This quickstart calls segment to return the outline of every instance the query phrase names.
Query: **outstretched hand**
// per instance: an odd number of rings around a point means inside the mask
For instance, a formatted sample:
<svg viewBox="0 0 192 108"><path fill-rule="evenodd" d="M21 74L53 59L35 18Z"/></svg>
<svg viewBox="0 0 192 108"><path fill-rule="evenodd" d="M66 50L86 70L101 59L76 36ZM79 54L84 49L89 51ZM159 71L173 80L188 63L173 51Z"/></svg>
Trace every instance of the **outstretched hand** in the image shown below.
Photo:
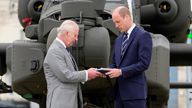
<svg viewBox="0 0 192 108"><path fill-rule="evenodd" d="M101 75L103 74L97 71L96 70L95 68L91 68L87 70L88 74L88 80L91 80L96 78L97 77L103 76Z"/></svg>

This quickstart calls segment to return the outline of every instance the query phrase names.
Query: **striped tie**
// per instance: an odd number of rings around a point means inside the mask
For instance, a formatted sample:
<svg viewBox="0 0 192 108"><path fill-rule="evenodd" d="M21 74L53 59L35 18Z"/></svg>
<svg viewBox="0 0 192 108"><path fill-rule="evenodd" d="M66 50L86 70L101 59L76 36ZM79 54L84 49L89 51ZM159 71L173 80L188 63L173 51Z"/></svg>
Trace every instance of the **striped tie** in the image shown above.
<svg viewBox="0 0 192 108"><path fill-rule="evenodd" d="M128 37L128 33L124 33L121 47L121 57L124 55L126 46L127 46Z"/></svg>

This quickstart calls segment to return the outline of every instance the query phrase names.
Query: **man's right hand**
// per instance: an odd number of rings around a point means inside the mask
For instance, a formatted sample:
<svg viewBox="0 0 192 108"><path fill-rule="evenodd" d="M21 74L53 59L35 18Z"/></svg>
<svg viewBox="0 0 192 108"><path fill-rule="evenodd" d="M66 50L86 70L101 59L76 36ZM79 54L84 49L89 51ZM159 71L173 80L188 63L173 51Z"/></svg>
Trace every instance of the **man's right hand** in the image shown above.
<svg viewBox="0 0 192 108"><path fill-rule="evenodd" d="M97 77L102 76L102 73L101 73L97 71L96 70L95 68L91 68L87 70L88 74L88 80L91 80L96 78Z"/></svg>

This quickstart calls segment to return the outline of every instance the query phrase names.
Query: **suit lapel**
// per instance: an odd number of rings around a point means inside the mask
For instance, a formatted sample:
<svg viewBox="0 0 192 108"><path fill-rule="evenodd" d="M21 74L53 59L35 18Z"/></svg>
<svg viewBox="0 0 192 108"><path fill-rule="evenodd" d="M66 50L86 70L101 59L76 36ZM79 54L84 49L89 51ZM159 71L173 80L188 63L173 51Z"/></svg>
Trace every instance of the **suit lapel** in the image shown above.
<svg viewBox="0 0 192 108"><path fill-rule="evenodd" d="M66 55L68 55L72 65L77 72L78 69L77 65L75 61L75 60L71 54L71 53L66 50L68 54Z"/></svg>
<svg viewBox="0 0 192 108"><path fill-rule="evenodd" d="M116 51L118 55L116 55L117 59L116 59L118 64L119 62L120 64L121 58L121 46L123 39L123 33L122 33L119 38L120 38L118 42L117 43L116 47Z"/></svg>
<svg viewBox="0 0 192 108"><path fill-rule="evenodd" d="M73 65L76 71L77 70L78 72L78 67L76 62L74 58L70 52L69 52Z"/></svg>
<svg viewBox="0 0 192 108"><path fill-rule="evenodd" d="M77 65L73 57L70 52L68 52L66 48L59 42L55 40L56 41L56 45L57 43L59 47L63 52L64 50L64 54L69 57L66 58L70 59L71 63L75 70L79 70L78 69Z"/></svg>
<svg viewBox="0 0 192 108"><path fill-rule="evenodd" d="M138 29L136 28L138 27L135 27L129 36L129 38L127 42L128 42L126 48L125 46L125 51L124 55L121 55L123 56L119 58L121 58L120 61L121 59L120 63L124 57L124 56L126 53L129 47L133 41L136 36L136 33ZM122 39L121 38L121 40L122 40ZM121 41L121 43L122 43L122 42Z"/></svg>

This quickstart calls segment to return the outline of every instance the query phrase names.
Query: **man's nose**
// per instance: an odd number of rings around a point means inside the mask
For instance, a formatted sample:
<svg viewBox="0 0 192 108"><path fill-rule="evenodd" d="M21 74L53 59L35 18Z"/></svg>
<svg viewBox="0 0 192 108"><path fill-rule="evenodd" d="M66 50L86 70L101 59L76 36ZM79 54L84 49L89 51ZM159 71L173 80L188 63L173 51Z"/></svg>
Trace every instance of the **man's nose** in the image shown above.
<svg viewBox="0 0 192 108"><path fill-rule="evenodd" d="M115 24L115 25L117 29L119 25L117 24Z"/></svg>
<svg viewBox="0 0 192 108"><path fill-rule="evenodd" d="M76 37L75 40L78 41L78 37Z"/></svg>

